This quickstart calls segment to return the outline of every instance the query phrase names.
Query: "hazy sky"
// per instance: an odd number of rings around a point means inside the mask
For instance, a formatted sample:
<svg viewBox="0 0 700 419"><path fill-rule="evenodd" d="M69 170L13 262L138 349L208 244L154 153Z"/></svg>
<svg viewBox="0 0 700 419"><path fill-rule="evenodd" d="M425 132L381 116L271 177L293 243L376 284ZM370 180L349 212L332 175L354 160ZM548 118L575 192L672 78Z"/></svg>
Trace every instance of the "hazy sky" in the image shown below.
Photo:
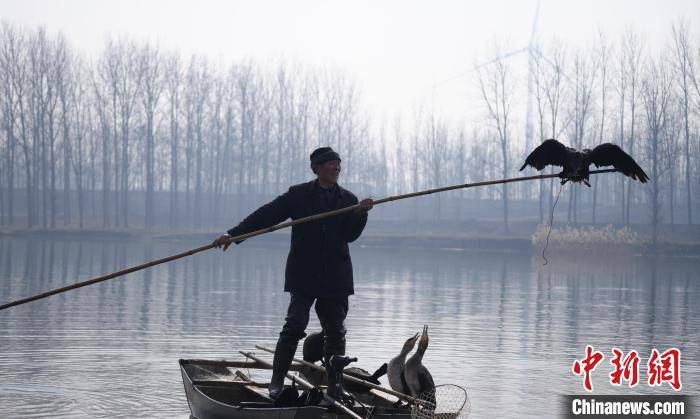
<svg viewBox="0 0 700 419"><path fill-rule="evenodd" d="M365 0L343 1L259 1L201 0L195 1L149 0L100 1L96 0L0 0L0 17L6 21L32 26L43 24L51 31L62 31L74 46L81 50L93 53L100 50L107 35L127 35L138 40L148 39L168 48L175 48L185 53L201 53L226 63L245 57L252 57L262 62L273 62L281 58L293 59L299 62L342 67L356 79L370 110L379 115L386 113L389 119L395 109L409 110L419 100L428 101L450 116L466 113L470 102L462 99L476 84L473 72L455 77L482 60L497 37L514 50L528 45L538 0L504 1L398 1ZM591 44L599 27L615 42L626 27L632 27L643 33L649 46L657 49L667 41L672 22L681 16L689 19L696 40L700 23L700 0L590 0L586 1L542 0L537 28L538 37L545 42L557 36L570 46ZM512 60L514 66L526 66L526 59L517 57Z"/></svg>

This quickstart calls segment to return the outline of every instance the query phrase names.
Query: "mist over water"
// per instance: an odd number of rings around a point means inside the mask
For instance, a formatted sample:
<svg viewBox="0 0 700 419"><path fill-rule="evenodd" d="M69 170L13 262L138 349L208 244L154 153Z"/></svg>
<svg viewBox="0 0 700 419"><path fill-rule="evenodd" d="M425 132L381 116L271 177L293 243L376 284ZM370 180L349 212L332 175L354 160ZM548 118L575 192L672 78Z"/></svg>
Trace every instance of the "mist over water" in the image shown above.
<svg viewBox="0 0 700 419"><path fill-rule="evenodd" d="M538 256L527 253L481 253L455 250L370 248L354 245L355 295L350 298L347 353L359 358L358 366L371 371L397 354L404 340L429 324L430 344L423 361L438 383L460 384L468 389L474 417L557 417L560 409L559 395L583 393L582 379L571 374L572 361L583 356L587 344L602 352L606 357L593 374L594 394L675 394L668 384L652 389L646 385L646 361L652 348L662 351L674 346L682 350L682 394L696 394L700 380L700 276L695 258L663 258L550 254L550 265L543 267ZM0 415L4 418L58 417L73 418L116 417L187 418L189 414L177 362L179 358L242 359L237 350L252 350L256 343L273 347L282 324L289 297L282 290L287 243L265 244L251 240L224 253L212 251L0 312ZM7 302L199 246L199 242L69 240L14 237L0 239L0 301ZM640 352L640 384L633 389L612 387L609 382L611 347ZM307 332L321 329L313 312Z"/></svg>

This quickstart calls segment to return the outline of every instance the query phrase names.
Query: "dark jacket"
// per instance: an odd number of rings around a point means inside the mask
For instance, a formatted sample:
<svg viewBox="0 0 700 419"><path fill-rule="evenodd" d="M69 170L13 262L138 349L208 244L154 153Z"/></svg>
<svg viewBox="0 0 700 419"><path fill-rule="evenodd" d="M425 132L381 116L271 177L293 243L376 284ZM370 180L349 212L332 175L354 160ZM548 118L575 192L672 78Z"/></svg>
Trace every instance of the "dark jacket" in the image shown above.
<svg viewBox="0 0 700 419"><path fill-rule="evenodd" d="M352 211L338 215L292 226L291 245L286 266L284 291L289 292L299 292L316 297L339 297L354 294L353 273L348 244L358 238L363 230L367 220L367 213ZM321 189L316 180L310 182L291 186L288 191L271 202L261 207L246 218L237 226L228 231L229 235L236 236L272 226L284 221L288 218L294 220L323 212ZM357 197L349 191L337 185L334 191L334 204L331 200L331 209L343 208L359 203Z"/></svg>

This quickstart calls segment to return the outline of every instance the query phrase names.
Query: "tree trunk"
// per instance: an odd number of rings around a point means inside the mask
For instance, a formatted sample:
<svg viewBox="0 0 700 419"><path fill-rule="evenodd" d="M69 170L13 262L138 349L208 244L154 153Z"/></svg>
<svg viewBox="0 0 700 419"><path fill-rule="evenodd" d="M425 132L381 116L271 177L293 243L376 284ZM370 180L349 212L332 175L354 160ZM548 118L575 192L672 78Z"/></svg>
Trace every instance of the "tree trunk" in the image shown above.
<svg viewBox="0 0 700 419"><path fill-rule="evenodd" d="M145 213L145 228L152 228L154 224L154 149L153 126L153 110L149 108L146 112L146 180Z"/></svg>
<svg viewBox="0 0 700 419"><path fill-rule="evenodd" d="M121 224L120 219L120 205L121 169L119 159L119 140L117 118L118 113L117 106L117 88L113 84L112 99L113 125L112 131L114 146L114 195L113 193L114 201L114 223L115 227L119 228Z"/></svg>
<svg viewBox="0 0 700 419"><path fill-rule="evenodd" d="M177 95L171 96L170 119L171 146L170 149L171 152L170 167L170 225L174 230L178 225L178 204L177 200L178 184L178 168L179 164L178 159L178 132L177 109Z"/></svg>
<svg viewBox="0 0 700 419"><path fill-rule="evenodd" d="M121 208L122 206L121 215L122 219L121 221L123 228L128 228L128 212L129 170L129 111L123 110L122 119L122 168L121 173L122 177L121 190Z"/></svg>
<svg viewBox="0 0 700 419"><path fill-rule="evenodd" d="M66 226L70 223L71 216L70 193L70 171L71 147L69 133L69 120L65 94L65 88L63 88L61 94L63 144L63 201L64 206L63 213L63 225Z"/></svg>

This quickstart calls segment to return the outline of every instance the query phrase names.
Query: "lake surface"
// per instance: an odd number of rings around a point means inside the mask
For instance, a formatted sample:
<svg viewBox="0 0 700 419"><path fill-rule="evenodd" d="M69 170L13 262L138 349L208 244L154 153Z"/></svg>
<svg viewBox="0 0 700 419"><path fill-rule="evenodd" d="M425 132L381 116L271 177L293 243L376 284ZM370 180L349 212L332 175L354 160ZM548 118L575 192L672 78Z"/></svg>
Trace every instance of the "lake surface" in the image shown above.
<svg viewBox="0 0 700 419"><path fill-rule="evenodd" d="M583 356L587 344L605 354L605 359L593 373L594 394L678 394L667 384L652 389L646 383L646 362L652 348L682 350L682 394L700 394L700 260L695 258L657 258L632 256L549 255L550 265L541 267L541 258L529 254L485 253L452 250L363 248L354 244L351 250L355 267L355 295L350 298L347 353L359 358L357 365L371 371L397 354L404 340L429 324L430 345L424 359L437 384L452 383L468 388L473 417L557 417L561 411L561 394L583 394L582 378L571 374L572 361ZM0 418L64 417L69 418L189 418L177 360L181 358L242 359L237 350L253 350L255 344L275 345L290 296L282 292L287 246L251 240L226 252L212 251L0 312ZM0 239L0 299L3 303L200 246L201 242L63 240L7 237ZM613 387L609 382L611 347L640 352L640 384L631 389ZM313 311L308 331L320 330Z"/></svg>

